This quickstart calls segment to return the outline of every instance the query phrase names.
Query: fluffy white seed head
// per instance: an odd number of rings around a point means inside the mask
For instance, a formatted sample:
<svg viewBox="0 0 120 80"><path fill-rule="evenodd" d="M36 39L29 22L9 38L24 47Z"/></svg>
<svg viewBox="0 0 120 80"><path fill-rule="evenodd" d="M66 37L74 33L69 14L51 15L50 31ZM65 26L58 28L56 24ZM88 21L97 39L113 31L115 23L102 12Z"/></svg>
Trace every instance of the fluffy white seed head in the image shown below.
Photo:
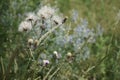
<svg viewBox="0 0 120 80"><path fill-rule="evenodd" d="M50 18L54 13L56 11L52 8L48 6L46 6L42 7L38 12L37 15L40 17L47 19Z"/></svg>
<svg viewBox="0 0 120 80"><path fill-rule="evenodd" d="M38 16L36 16L36 14L32 12L29 13L25 15L27 15L27 16L25 20L27 21L31 21L33 25L34 24L36 24L34 23L38 20Z"/></svg>
<svg viewBox="0 0 120 80"><path fill-rule="evenodd" d="M23 31L27 31L32 29L32 27L31 23L27 21L22 21L24 22L21 22L19 26L18 31L23 32Z"/></svg>

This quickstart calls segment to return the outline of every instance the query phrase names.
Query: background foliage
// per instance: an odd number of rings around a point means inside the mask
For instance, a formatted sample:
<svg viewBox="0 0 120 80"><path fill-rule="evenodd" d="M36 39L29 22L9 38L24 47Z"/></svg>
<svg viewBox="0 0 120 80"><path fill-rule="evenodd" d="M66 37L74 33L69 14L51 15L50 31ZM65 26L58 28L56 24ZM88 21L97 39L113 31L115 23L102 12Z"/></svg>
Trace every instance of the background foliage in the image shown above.
<svg viewBox="0 0 120 80"><path fill-rule="evenodd" d="M0 79L2 80L6 79L11 80L15 79L18 80L25 80L44 79L44 80L48 79L79 80L119 80L120 78L120 65L119 67L120 61L120 36L119 38L120 32L120 4L119 6L120 1L118 0L65 0L43 0L41 5L41 0L0 0L0 53ZM77 62L76 61L71 63L64 62L62 58L58 64L54 63L54 62L46 67L42 67L36 63L38 62L36 61L32 61L27 50L26 45L27 40L24 36L24 34L18 32L18 27L19 23L23 20L24 16L24 14L28 12L35 11L41 6L47 4L51 4L51 6L56 6L58 7L60 11L64 16L68 16L68 20L66 24L68 26L69 22L73 28L80 24L80 20L81 18L85 19L90 23L88 24L90 28L95 28L99 23L104 30L103 36L99 37L98 37L95 43L91 45L87 45L90 47L91 55L90 53L90 58L85 60L81 60ZM50 39L52 39L54 35L52 35L46 39L47 40L43 42L44 45L39 47L39 48L36 52L37 54L33 55L36 57L38 53L44 52L45 54L49 55L53 53L53 51L59 51L59 53L67 54L69 52L74 53L72 50L72 45L68 48L63 49L63 48L59 49L59 46L56 46L52 40ZM76 24L72 19L72 11L75 10L78 12L78 16L79 20Z"/></svg>

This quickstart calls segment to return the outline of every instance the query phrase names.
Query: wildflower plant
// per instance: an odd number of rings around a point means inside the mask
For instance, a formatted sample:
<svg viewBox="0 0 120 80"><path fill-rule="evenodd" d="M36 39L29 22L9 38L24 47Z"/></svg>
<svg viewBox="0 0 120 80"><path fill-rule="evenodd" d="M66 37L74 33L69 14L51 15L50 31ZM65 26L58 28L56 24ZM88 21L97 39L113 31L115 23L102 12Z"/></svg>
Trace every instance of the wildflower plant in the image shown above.
<svg viewBox="0 0 120 80"><path fill-rule="evenodd" d="M66 21L63 21L67 19L65 18L60 17L62 16L57 15L57 11L54 10L56 9L49 7L51 6L42 6L44 7L40 8L36 14L33 12L26 14L27 16L24 21L21 22L19 26L18 31L27 33L27 36L29 36L28 40L28 44L32 43L31 42L35 44L33 45L37 45L35 46L39 45L39 44L44 37L45 37L55 29L58 28L53 26L60 26ZM46 33L48 34L45 34Z"/></svg>
<svg viewBox="0 0 120 80"><path fill-rule="evenodd" d="M35 53L39 47L40 45L45 44L41 42L45 40L45 38L46 38L53 32L58 28L62 27L62 25L66 22L67 18L68 17L64 17L58 14L58 11L53 8L49 6L44 6L40 8L37 13L33 12L31 12L27 14L26 13L26 18L19 24L18 31L22 33L25 33L25 38L28 39L26 43L29 50L28 53L31 53L29 54L31 57L32 61L39 62L37 63L43 66L47 66L50 62L51 63L48 59L49 58L44 57L47 55L45 53L44 56L41 54L43 52L40 52L40 55ZM62 56L56 52L54 52L54 58L58 59ZM36 59L35 58L36 56L34 55L38 55ZM51 59L53 57L52 55ZM39 53L38 51L37 53Z"/></svg>
<svg viewBox="0 0 120 80"><path fill-rule="evenodd" d="M69 80L67 79L74 80L119 80L120 78L119 76L120 72L119 63L120 57L119 52L120 54L119 43L119 30L118 28L120 20L119 17L120 12L117 3L119 2L116 0L110 2L106 1L94 1L82 0L78 2L78 0L55 0L57 1L49 0L45 0L45 3L41 1L29 0L11 0L4 4L5 0L1 2L1 17L0 19L2 24L0 24L2 29L0 34L1 38L0 60L0 80ZM40 7L35 7L40 3ZM99 3L98 7L95 6ZM49 3L50 5L46 5ZM68 17L67 19L66 14Z"/></svg>
<svg viewBox="0 0 120 80"><path fill-rule="evenodd" d="M49 6L44 6L40 8L37 13L32 12L27 14L25 19L21 22L19 26L18 31L25 33L26 33L28 41L29 42L27 42L30 55L31 56L33 61L36 62L41 65L41 66L46 67L49 65L55 64L58 65L63 62L71 63L74 61L86 60L87 59L90 57L90 51L89 44L92 44L96 42L96 39L97 37L102 35L102 31L100 28L100 26L98 26L99 29L98 33L95 33L94 29L89 28L88 23L89 22L85 19L81 19L78 25L77 26L73 28L71 24L63 25L66 22L67 18L68 17L64 17L58 14L58 11L53 8ZM78 23L78 15L77 11L73 10L72 19L76 23ZM43 50L46 49L48 49L45 51ZM46 73L42 73L43 75ZM37 58L37 59L34 58L38 57ZM43 45L44 47L41 46ZM42 49L43 47L44 49Z"/></svg>

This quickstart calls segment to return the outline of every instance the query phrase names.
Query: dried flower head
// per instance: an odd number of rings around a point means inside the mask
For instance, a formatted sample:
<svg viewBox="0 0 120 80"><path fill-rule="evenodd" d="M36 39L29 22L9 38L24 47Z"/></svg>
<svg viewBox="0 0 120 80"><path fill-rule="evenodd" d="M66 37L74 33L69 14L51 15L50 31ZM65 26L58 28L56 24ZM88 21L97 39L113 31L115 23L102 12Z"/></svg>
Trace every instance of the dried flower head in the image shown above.
<svg viewBox="0 0 120 80"><path fill-rule="evenodd" d="M21 22L21 24L19 26L18 31L23 32L23 31L27 31L32 29L32 27L31 23L27 21L25 21Z"/></svg>
<svg viewBox="0 0 120 80"><path fill-rule="evenodd" d="M33 44L33 39L28 39L28 44L31 45Z"/></svg>
<svg viewBox="0 0 120 80"><path fill-rule="evenodd" d="M61 54L60 54L56 51L53 52L55 58L58 59L62 58L61 57Z"/></svg>
<svg viewBox="0 0 120 80"><path fill-rule="evenodd" d="M70 63L74 60L75 56L73 56L71 52L68 52L67 55L67 61Z"/></svg>
<svg viewBox="0 0 120 80"><path fill-rule="evenodd" d="M65 23L68 18L67 16L62 20L62 24Z"/></svg>
<svg viewBox="0 0 120 80"><path fill-rule="evenodd" d="M42 7L38 12L37 15L42 18L46 19L50 18L54 13L56 11L52 8L48 6L46 6Z"/></svg>
<svg viewBox="0 0 120 80"><path fill-rule="evenodd" d="M70 52L68 52L67 55L67 57L72 57L72 53Z"/></svg>
<svg viewBox="0 0 120 80"><path fill-rule="evenodd" d="M36 13L31 13L33 12L27 14L27 18L24 20L32 22L33 26L35 24L38 19L38 17L34 14Z"/></svg>
<svg viewBox="0 0 120 80"><path fill-rule="evenodd" d="M34 46L37 47L38 46L38 42L37 38L34 42Z"/></svg>
<svg viewBox="0 0 120 80"><path fill-rule="evenodd" d="M45 28L46 28L44 24L43 24L41 25L40 26L41 30L45 30Z"/></svg>
<svg viewBox="0 0 120 80"><path fill-rule="evenodd" d="M56 15L55 14L52 18L53 22L57 25L63 24L62 23L62 18Z"/></svg>

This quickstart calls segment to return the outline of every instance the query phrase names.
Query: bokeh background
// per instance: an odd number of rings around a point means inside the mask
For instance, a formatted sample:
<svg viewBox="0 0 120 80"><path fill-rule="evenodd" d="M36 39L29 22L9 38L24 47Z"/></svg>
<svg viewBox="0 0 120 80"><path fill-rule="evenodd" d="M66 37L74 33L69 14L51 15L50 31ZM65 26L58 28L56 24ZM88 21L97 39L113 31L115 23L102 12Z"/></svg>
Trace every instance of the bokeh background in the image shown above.
<svg viewBox="0 0 120 80"><path fill-rule="evenodd" d="M43 80L41 79L48 80L46 79L53 80L119 80L120 78L120 36L119 38L120 32L120 4L119 6L120 0L0 0L0 79L3 80L7 79L8 80ZM91 47L90 48L90 52L91 52L89 59L69 63L62 61L56 64L52 64L45 68L38 66L36 62L29 61L29 59L26 48L26 38L23 37L23 34L18 32L18 28L19 24L24 18L24 14L28 12L35 11L37 11L39 7L43 5L47 5L48 4L54 6L58 8L60 13L61 13L65 16L68 16L68 21L67 19L66 25L71 24L71 29L75 27L79 24L80 24L80 19L86 19L89 24L87 25L91 28L95 28L98 24L102 27L103 31L102 36L101 36L97 38L95 43L87 46ZM59 46L56 47L56 46L51 39L53 35L42 44L47 44L35 52L38 53L43 52L48 55L53 53L54 49L60 51L58 52L64 54L68 52L74 53L73 49L72 51L72 46L70 46L66 48L59 48ZM76 16L77 14L78 21L76 22L73 21L73 16L72 14L76 11L77 11ZM30 64L29 66L32 66L32 68L28 68L28 60ZM62 67L59 66L61 65Z"/></svg>

